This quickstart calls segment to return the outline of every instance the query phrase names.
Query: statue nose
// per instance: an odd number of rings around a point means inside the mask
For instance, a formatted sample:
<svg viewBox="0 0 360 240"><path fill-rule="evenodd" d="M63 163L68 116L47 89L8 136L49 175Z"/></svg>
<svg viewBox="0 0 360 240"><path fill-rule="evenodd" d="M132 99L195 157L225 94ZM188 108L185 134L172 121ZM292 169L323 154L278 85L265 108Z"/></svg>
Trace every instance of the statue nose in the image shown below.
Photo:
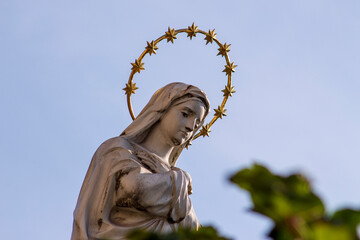
<svg viewBox="0 0 360 240"><path fill-rule="evenodd" d="M193 121L189 120L189 122L188 120L185 127L186 131L190 132L194 130L195 126L195 121Z"/></svg>

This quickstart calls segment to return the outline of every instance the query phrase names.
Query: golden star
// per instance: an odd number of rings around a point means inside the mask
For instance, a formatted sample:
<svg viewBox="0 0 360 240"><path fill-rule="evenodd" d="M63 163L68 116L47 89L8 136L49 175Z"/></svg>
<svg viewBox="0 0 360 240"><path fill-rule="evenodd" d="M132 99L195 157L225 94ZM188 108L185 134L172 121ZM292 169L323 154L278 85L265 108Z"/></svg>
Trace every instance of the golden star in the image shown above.
<svg viewBox="0 0 360 240"><path fill-rule="evenodd" d="M131 82L130 84L128 83L127 83L125 88L122 89L127 93L124 94L129 95L130 93L130 96L133 92L135 95L135 90L139 89L138 88L137 86L136 88L136 83Z"/></svg>
<svg viewBox="0 0 360 240"><path fill-rule="evenodd" d="M213 109L215 110L215 114L213 114L217 117L218 117L222 119L223 116L226 116L226 109L223 108L225 107L218 106L218 109Z"/></svg>
<svg viewBox="0 0 360 240"><path fill-rule="evenodd" d="M176 32L175 34L175 29L170 29L170 27L168 27L168 31L166 33L165 31L165 36L167 40L167 42L172 41L170 42L174 43L174 39L177 39L176 35L178 34Z"/></svg>
<svg viewBox="0 0 360 240"><path fill-rule="evenodd" d="M189 149L189 146L192 145L192 142L190 141L189 140L185 147L187 149Z"/></svg>
<svg viewBox="0 0 360 240"><path fill-rule="evenodd" d="M150 44L147 40L147 46L145 48L148 54L149 53L151 57L152 52L153 53L156 54L156 50L159 48L155 45L157 44L153 42L155 41L151 41L151 42Z"/></svg>
<svg viewBox="0 0 360 240"><path fill-rule="evenodd" d="M207 33L205 38L203 39L206 40L206 46L209 42L212 43L213 43L213 40L216 39L216 35L218 34L215 33L215 29L214 28L211 32L210 29L208 33Z"/></svg>
<svg viewBox="0 0 360 240"><path fill-rule="evenodd" d="M193 22L192 26L188 26L188 29L186 31L188 35L187 37L191 37L190 38L192 41L192 37L196 37L196 33L198 32L198 28Z"/></svg>
<svg viewBox="0 0 360 240"><path fill-rule="evenodd" d="M232 72L235 72L235 68L238 66L233 64L235 63L233 61L232 63L225 65L225 69L222 71L226 73L226 75L230 75Z"/></svg>
<svg viewBox="0 0 360 240"><path fill-rule="evenodd" d="M226 42L224 45L220 45L222 46L218 49L219 53L218 52L217 56L220 55L223 57L227 54L226 53L230 51L230 48L231 44L227 45Z"/></svg>
<svg viewBox="0 0 360 240"><path fill-rule="evenodd" d="M131 63L131 64L133 67L131 69L132 71L140 73L141 70L145 70L144 66L143 68L144 64L143 62L142 64L142 60L137 60L136 58L135 63Z"/></svg>
<svg viewBox="0 0 360 240"><path fill-rule="evenodd" d="M232 96L232 92L233 93L237 92L235 91L233 86L229 85L225 86L225 89L221 91L225 94L222 96Z"/></svg>
<svg viewBox="0 0 360 240"><path fill-rule="evenodd" d="M210 131L211 132L209 124L204 125L206 126L202 126L202 130L201 128L200 133L203 137L208 136L209 136Z"/></svg>

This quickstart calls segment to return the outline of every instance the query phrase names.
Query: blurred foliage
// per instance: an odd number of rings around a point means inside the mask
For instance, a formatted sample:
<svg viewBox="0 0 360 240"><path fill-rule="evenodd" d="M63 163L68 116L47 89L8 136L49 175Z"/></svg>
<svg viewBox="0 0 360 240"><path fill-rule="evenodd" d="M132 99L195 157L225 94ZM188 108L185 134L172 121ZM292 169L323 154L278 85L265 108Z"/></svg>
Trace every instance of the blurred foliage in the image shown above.
<svg viewBox="0 0 360 240"><path fill-rule="evenodd" d="M360 210L342 209L337 211L331 215L327 214L325 207L320 198L312 191L310 183L302 174L294 174L287 176L281 176L273 174L265 167L255 163L252 167L241 170L231 177L230 180L241 188L249 192L253 203L253 211L270 218L273 221L274 225L268 236L275 240L292 240L296 239L309 240L354 240L358 239L356 229L360 222Z"/></svg>
<svg viewBox="0 0 360 240"><path fill-rule="evenodd" d="M209 226L205 227L201 227L198 231L194 230L186 229L180 229L176 232L172 232L167 234L162 233L148 232L140 230L136 230L129 233L130 234L126 237L130 240L194 240L192 239L201 240L230 240L227 238L219 236L217 232L213 227Z"/></svg>
<svg viewBox="0 0 360 240"><path fill-rule="evenodd" d="M357 227L360 223L360 210L346 209L342 209L337 211L332 214L328 214L322 201L312 190L310 183L307 178L300 174L293 174L286 176L275 175L262 165L255 164L249 168L242 169L230 178L229 180L250 193L253 204L252 211L256 212L267 217L273 221L273 227L268 235L271 239L278 240L359 240L357 233ZM176 232L172 232L167 234L150 232L135 230L128 235L129 240L226 240L230 238L220 236L212 226L202 227L197 231L188 229L181 229Z"/></svg>

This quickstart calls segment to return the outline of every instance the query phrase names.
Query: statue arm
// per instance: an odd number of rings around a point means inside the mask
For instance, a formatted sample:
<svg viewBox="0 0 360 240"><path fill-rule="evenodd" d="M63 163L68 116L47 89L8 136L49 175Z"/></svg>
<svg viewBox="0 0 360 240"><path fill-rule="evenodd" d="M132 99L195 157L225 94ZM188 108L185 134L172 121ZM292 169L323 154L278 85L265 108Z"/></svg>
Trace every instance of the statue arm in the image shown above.
<svg viewBox="0 0 360 240"><path fill-rule="evenodd" d="M124 167L117 167L118 170L115 174L115 186L122 189L116 189L117 197L117 202L129 201L129 197L134 207L143 209L150 214L155 216L167 218L169 222L179 222L183 220L189 212L191 208L191 202L188 195L188 186L190 183L190 179L189 175L180 169L176 169L163 173L151 173L134 160L124 160L120 163Z"/></svg>
<svg viewBox="0 0 360 240"><path fill-rule="evenodd" d="M170 170L169 172L158 174L149 173L147 174L139 174L140 191L142 196L139 200L141 205L146 206L147 211L155 215L168 218L168 222L179 222L183 220L189 212L191 208L191 202L188 195L189 178L182 170Z"/></svg>

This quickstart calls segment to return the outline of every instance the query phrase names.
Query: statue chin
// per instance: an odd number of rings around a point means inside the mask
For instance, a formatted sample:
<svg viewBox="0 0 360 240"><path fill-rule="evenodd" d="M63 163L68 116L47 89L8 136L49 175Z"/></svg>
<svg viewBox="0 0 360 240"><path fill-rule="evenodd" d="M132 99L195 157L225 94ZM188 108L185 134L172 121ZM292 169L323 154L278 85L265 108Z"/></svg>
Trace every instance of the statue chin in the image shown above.
<svg viewBox="0 0 360 240"><path fill-rule="evenodd" d="M179 146L183 143L181 142L177 139L175 137L171 139L172 142L174 146Z"/></svg>

